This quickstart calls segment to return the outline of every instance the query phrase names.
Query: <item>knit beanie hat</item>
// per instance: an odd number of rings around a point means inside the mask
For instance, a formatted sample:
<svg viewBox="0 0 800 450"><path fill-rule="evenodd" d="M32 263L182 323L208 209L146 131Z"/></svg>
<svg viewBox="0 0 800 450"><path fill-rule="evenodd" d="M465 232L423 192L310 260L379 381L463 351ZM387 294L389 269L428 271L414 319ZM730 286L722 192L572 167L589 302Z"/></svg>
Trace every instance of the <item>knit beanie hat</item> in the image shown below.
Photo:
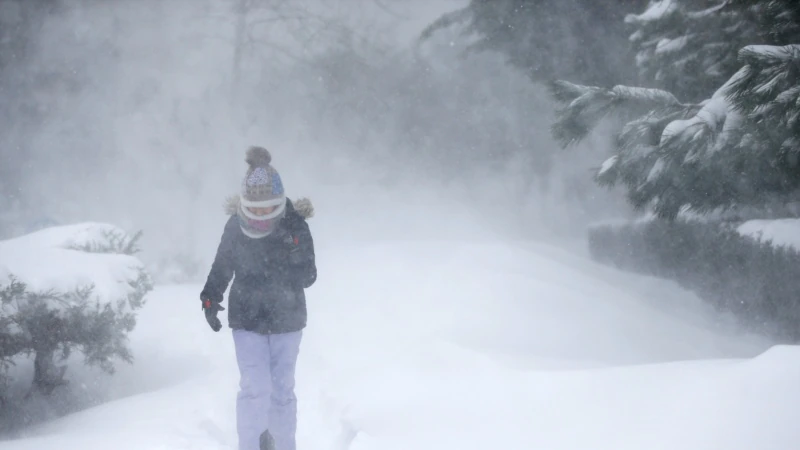
<svg viewBox="0 0 800 450"><path fill-rule="evenodd" d="M279 173L270 165L271 155L264 147L253 147L247 150L245 160L249 166L241 185L239 208L237 213L242 231L251 238L262 238L270 234L284 215L286 210L286 199L283 185ZM266 214L260 215L253 212L253 208L268 208L272 210Z"/></svg>

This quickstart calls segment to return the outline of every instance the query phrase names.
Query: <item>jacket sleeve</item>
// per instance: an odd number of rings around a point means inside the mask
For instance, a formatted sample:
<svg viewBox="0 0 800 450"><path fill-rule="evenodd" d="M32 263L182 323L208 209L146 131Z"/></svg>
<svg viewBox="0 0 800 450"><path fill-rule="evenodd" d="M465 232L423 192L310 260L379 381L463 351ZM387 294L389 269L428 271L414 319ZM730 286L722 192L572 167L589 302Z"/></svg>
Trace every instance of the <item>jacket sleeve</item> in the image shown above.
<svg viewBox="0 0 800 450"><path fill-rule="evenodd" d="M315 255L313 239L306 220L297 220L292 233L293 241L293 245L289 257L289 269L292 277L298 285L305 289L313 285L317 277L317 271L315 263Z"/></svg>
<svg viewBox="0 0 800 450"><path fill-rule="evenodd" d="M233 253L233 235L231 231L231 222L232 218L226 225L213 263L205 285L200 295L201 300L210 300L216 303L221 303L225 292L234 274Z"/></svg>

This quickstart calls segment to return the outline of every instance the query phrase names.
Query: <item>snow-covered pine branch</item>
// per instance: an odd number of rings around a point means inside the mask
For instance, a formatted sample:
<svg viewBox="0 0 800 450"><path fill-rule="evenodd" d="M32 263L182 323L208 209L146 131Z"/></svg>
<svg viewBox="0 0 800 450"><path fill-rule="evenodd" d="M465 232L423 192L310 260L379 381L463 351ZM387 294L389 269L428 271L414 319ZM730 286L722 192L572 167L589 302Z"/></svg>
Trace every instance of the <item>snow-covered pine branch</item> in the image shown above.
<svg viewBox="0 0 800 450"><path fill-rule="evenodd" d="M564 103L569 103L578 98L595 90L602 89L596 87L579 85L563 80L557 80L547 84L550 93L557 102Z"/></svg>
<svg viewBox="0 0 800 450"><path fill-rule="evenodd" d="M554 137L564 146L582 140L600 120L614 110L628 113L627 122L615 137L615 154L604 162L596 174L596 181L607 186L623 183L630 203L637 208L649 208L662 217L673 218L683 209L703 213L729 207L754 206L800 200L800 23L800 3L788 0L714 0L700 4L686 0L661 0L652 2L642 14L626 16L626 23L633 28L631 40L638 53L637 65L648 82L667 87L666 91L638 90L615 91L556 82L551 87L552 96L562 105L553 128ZM668 91L700 103L681 105L671 95L649 95Z"/></svg>
<svg viewBox="0 0 800 450"><path fill-rule="evenodd" d="M745 117L735 109L726 96L730 86L741 79L738 72L709 99L689 109L669 115L650 114L642 119L628 123L617 139L618 156L615 168L601 173L598 178L614 176L606 184L614 183L618 176L627 187L629 199L636 208L651 207L659 217L673 218L682 210L687 209L702 213L744 202L758 201L751 187L762 174L758 169L764 161L750 161L749 145L742 145Z"/></svg>
<svg viewBox="0 0 800 450"><path fill-rule="evenodd" d="M784 195L797 200L800 184L800 44L783 46L749 46L742 49L741 58L746 64L726 87L725 94L735 110L746 118L740 138L747 147L748 166L753 167L760 163L760 183L769 187L773 195Z"/></svg>
<svg viewBox="0 0 800 450"><path fill-rule="evenodd" d="M761 43L781 46L800 42L800 3L795 0L727 0L741 10L750 12L748 18L757 23L762 40L750 42L749 44Z"/></svg>
<svg viewBox="0 0 800 450"><path fill-rule="evenodd" d="M596 180L602 185L611 186L621 181L630 189L636 189L653 178L654 173L652 168L658 158L658 148L663 130L671 123L676 120L681 120L691 116L697 110L698 106L688 106L674 111L653 111L625 124L620 132L615 136L614 143L616 154L612 164L604 164L596 174ZM635 207L639 208L645 206L633 201Z"/></svg>
<svg viewBox="0 0 800 450"><path fill-rule="evenodd" d="M584 139L603 118L613 115L629 118L635 118L656 110L666 115L692 107L680 103L671 93L661 90L617 85L611 89L573 84L562 80L550 82L548 86L553 98L563 105L557 112L557 118L551 129L553 136L564 147L574 144Z"/></svg>
<svg viewBox="0 0 800 450"><path fill-rule="evenodd" d="M783 46L753 45L742 48L740 52L740 57L745 66L740 71L735 80L728 86L727 95L737 109L745 113L754 120L768 119L773 108L781 109L794 104L797 98L797 90L800 85L800 44Z"/></svg>
<svg viewBox="0 0 800 450"><path fill-rule="evenodd" d="M726 0L717 0L701 3L688 0L662 0L653 2L642 14L629 14L625 20L631 30L630 41L636 52L636 59L640 74L646 80L652 80L658 86L692 101L698 101L708 96L738 69L737 52L744 45L758 42L758 25L753 19L752 5Z"/></svg>
<svg viewBox="0 0 800 450"><path fill-rule="evenodd" d="M620 182L626 186L629 202L637 209L652 207L659 214L673 217L690 198L684 195L682 186L686 180L676 179L675 175L687 161L687 155L700 155L722 130L727 108L720 109L719 99L698 105L681 103L673 94L662 90L619 86L609 89L578 85L558 80L549 86L554 99L565 105L558 112L557 119L552 128L553 136L565 147L586 137L602 118L612 114L621 115L629 120L614 138L615 155L605 161L596 174L596 182L609 187ZM712 188L704 187L704 191L710 192Z"/></svg>
<svg viewBox="0 0 800 450"><path fill-rule="evenodd" d="M651 208L660 217L673 218L684 208L701 213L734 206L758 204L798 198L800 186L800 112L800 46L749 46L742 50L742 61L747 63L709 98L698 105L681 105L671 96L641 95L643 90L619 90L621 98L647 99L639 105L657 108L627 123L615 139L615 155L603 163L596 176L598 183L609 186L620 182L626 186L630 203L637 208ZM583 88L562 84L559 93L561 102L569 102L554 127L557 139L579 140L591 128L585 125L595 121L610 108L612 92L596 88Z"/></svg>

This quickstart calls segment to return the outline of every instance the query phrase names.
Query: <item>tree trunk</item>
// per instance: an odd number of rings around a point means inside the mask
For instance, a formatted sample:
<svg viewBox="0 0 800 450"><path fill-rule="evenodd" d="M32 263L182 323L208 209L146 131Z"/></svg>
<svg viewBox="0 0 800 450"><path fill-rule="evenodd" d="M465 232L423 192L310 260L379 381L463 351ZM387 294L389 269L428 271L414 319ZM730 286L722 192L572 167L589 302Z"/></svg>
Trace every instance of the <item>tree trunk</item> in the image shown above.
<svg viewBox="0 0 800 450"><path fill-rule="evenodd" d="M55 389L60 386L66 384L64 378L64 374L66 370L66 366L57 366L54 360L54 351L52 350L37 350L35 355L34 364L34 372L32 389L43 394L48 395Z"/></svg>

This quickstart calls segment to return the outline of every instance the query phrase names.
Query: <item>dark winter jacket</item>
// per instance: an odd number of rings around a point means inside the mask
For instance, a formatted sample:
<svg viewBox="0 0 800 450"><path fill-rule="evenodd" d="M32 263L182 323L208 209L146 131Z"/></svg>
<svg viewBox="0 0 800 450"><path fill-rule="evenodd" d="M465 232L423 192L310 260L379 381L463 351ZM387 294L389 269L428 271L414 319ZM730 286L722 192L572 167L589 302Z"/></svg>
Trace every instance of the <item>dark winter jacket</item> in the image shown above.
<svg viewBox="0 0 800 450"><path fill-rule="evenodd" d="M291 201L287 200L286 213L278 226L270 235L259 239L250 238L242 232L235 213L227 222L211 269L200 298L222 303L225 290L233 277L233 282L228 297L228 321L231 328L252 331L264 334L283 333L302 330L306 325L307 315L304 289L310 287L315 281L317 276L313 240L305 217L295 209Z"/></svg>

